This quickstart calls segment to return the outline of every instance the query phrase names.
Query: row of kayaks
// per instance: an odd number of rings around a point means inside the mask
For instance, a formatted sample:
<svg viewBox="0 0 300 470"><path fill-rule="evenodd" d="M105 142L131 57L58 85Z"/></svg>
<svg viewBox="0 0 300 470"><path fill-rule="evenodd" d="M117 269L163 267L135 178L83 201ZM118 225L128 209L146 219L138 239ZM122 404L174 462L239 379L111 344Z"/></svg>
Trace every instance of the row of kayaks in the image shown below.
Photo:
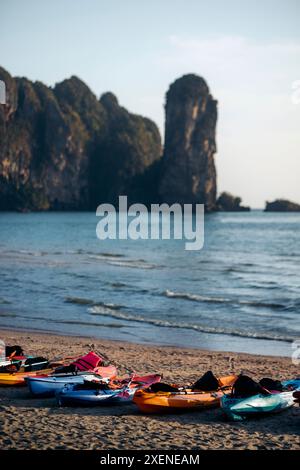
<svg viewBox="0 0 300 470"><path fill-rule="evenodd" d="M102 379L114 379L117 375L117 370L115 366L110 364L106 364L104 358L95 352L91 351L84 355L79 357L68 357L60 359L49 360L43 357L25 356L21 348L22 354L17 356L13 354L0 361L0 385L9 386L21 386L26 384L26 379L30 377L38 377L42 378L49 377L70 377L78 375L90 374L94 374ZM8 347L9 351L13 347ZM17 349L21 346L15 346Z"/></svg>
<svg viewBox="0 0 300 470"><path fill-rule="evenodd" d="M236 383L250 379L242 374L238 377L233 375L217 378L218 386L213 390L198 389L193 386L187 387L179 387L162 383L160 375L154 374L142 377L132 376L125 379L109 379L105 381L99 376L92 374L81 374L71 377L27 377L26 381L32 394L40 396L55 396L58 404L62 406L95 406L119 403L135 403L141 412L149 414L160 414L217 407L221 406L227 417L233 420L241 420L251 416L278 412L290 408L295 402L294 392L300 388L300 379L281 382L281 390L268 390L263 387L251 396L251 391L242 396L234 391Z"/></svg>
<svg viewBox="0 0 300 470"><path fill-rule="evenodd" d="M133 400L143 413L153 413L172 412L179 410L210 408L220 406L227 417L233 421L242 420L250 417L282 411L289 408L295 404L300 402L300 378L282 382L264 379L261 382L267 381L272 386L268 389L250 378L242 374L238 376L226 376L216 380L219 382L219 387L214 387L216 390L196 390L194 385L191 389L175 390L159 390L160 385L150 387L150 390L140 390L135 393ZM200 380L206 383L202 388L213 388L207 384L207 377L211 377L212 373L209 370Z"/></svg>
<svg viewBox="0 0 300 470"><path fill-rule="evenodd" d="M221 407L226 416L232 420L242 420L249 417L278 412L289 408L300 401L300 378L282 382L267 379L263 379L258 383L244 375L229 375L217 378L210 370L206 373L194 384L181 386L163 383L161 374L150 374L142 376L134 374L119 378L115 365L105 363L104 358L92 351L80 357L49 361L38 358L23 356L7 357L0 365L0 385L27 385L32 395L38 397L55 397L59 406L97 406L134 403L141 412L161 414ZM38 370L40 363L43 368ZM26 369L28 365L30 370Z"/></svg>

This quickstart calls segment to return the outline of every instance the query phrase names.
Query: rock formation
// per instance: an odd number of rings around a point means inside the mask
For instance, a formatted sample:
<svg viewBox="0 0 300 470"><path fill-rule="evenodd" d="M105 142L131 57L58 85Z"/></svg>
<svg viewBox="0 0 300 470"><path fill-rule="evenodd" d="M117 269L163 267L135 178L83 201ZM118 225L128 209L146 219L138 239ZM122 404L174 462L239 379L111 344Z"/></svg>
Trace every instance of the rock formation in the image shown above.
<svg viewBox="0 0 300 470"><path fill-rule="evenodd" d="M203 79L195 75L190 74L177 79L170 87L166 96L165 145L162 163L162 175L159 187L159 194L162 201L169 203L204 203L207 211L216 209L216 172L214 160L216 149L217 101L213 99L206 83Z"/></svg>
<svg viewBox="0 0 300 470"><path fill-rule="evenodd" d="M194 75L186 75L174 82L167 93L165 150L162 159L161 139L157 126L149 119L132 114L119 105L117 98L111 93L105 93L99 100L81 80L74 76L50 88L39 82L32 82L24 78L13 78L1 67L0 77L7 85L7 105L0 105L0 210L93 210L102 202L116 203L119 195L126 194L130 202L205 203L207 211L216 209L216 175L214 156L216 151L215 132L217 117L217 103L211 96L207 85L203 79Z"/></svg>
<svg viewBox="0 0 300 470"><path fill-rule="evenodd" d="M217 210L222 211L234 212L241 211L250 211L250 207L241 205L241 201L242 201L240 197L233 196L233 195L227 192L226 192L221 193L221 194L217 200Z"/></svg>
<svg viewBox="0 0 300 470"><path fill-rule="evenodd" d="M279 199L272 202L266 202L265 212L299 212L300 210L300 204L295 203L287 200L281 199Z"/></svg>
<svg viewBox="0 0 300 470"><path fill-rule="evenodd" d="M100 200L114 203L118 203L118 196L124 194L128 196L129 202L135 202L135 198L133 194L133 186L136 179L140 176L156 161L160 158L162 153L160 133L156 125L149 119L136 115L130 113L118 104L117 98L111 93L106 93L100 98L100 103L105 111L107 116L106 126L107 125L106 137L99 139L96 146L97 150L94 154L91 164L92 174L90 187L92 200L94 207L98 205Z"/></svg>
<svg viewBox="0 0 300 470"><path fill-rule="evenodd" d="M114 202L118 194L130 193L131 180L137 175L142 174L147 167L161 156L161 141L159 132L155 124L148 119L131 114L121 107L112 94L105 94L99 101L84 83L75 76L58 84L52 89L39 82L31 82L24 78L13 78L4 69L0 67L0 78L5 82L7 91L7 105L0 105L0 210L81 210L94 209L101 202Z"/></svg>

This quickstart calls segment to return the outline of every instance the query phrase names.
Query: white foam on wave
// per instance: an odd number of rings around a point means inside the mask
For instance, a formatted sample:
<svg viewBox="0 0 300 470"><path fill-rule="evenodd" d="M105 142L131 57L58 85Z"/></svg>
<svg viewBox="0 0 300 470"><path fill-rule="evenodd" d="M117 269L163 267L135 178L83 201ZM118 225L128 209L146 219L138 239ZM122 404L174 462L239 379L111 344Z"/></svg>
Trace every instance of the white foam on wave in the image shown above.
<svg viewBox="0 0 300 470"><path fill-rule="evenodd" d="M162 266L159 266L149 263L144 260L126 259L119 259L123 257L120 255L115 255L115 256L111 254L110 255L104 254L95 254L93 255L89 255L88 258L90 259L102 261L106 263L107 264L118 267L130 268L137 269L152 269L159 268Z"/></svg>
<svg viewBox="0 0 300 470"><path fill-rule="evenodd" d="M287 306L281 303L269 302L256 301L248 300L240 300L228 298L203 296L201 295L191 293L179 292L174 292L170 290L166 290L161 294L169 298L175 298L193 301L197 302L224 303L232 304L245 305L259 307L275 308L280 309L285 309Z"/></svg>
<svg viewBox="0 0 300 470"><path fill-rule="evenodd" d="M138 322L152 325L160 327L164 327L193 330L204 333L214 334L218 334L248 338L270 340L274 340L287 342L291 342L296 339L292 337L265 333L259 333L248 331L230 330L230 329L210 327L204 325L187 323L188 322L177 322L153 318L147 318L122 311L116 311L104 305L96 305L88 308L89 313L93 315L105 315L115 319L132 322Z"/></svg>
<svg viewBox="0 0 300 470"><path fill-rule="evenodd" d="M122 308L122 307L123 306L112 303L107 303L96 301L91 299L75 297L66 297L65 300L66 303L70 303L80 305L92 305L98 307L99 309L102 308L105 310L109 309L112 310L118 310Z"/></svg>

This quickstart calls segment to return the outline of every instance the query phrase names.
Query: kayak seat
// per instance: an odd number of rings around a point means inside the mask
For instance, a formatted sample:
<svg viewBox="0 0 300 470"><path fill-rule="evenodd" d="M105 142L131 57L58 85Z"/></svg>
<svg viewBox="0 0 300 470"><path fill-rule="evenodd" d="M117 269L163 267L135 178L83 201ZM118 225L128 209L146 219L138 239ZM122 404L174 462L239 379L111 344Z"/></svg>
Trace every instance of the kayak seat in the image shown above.
<svg viewBox="0 0 300 470"><path fill-rule="evenodd" d="M160 382L159 382L151 385L148 390L155 393L160 392L178 392L179 390L178 388L168 384Z"/></svg>
<svg viewBox="0 0 300 470"><path fill-rule="evenodd" d="M201 378L192 385L191 390L194 391L196 390L209 392L218 390L220 387L218 379L215 376L212 372L213 371L207 371Z"/></svg>
<svg viewBox="0 0 300 470"><path fill-rule="evenodd" d="M269 378L264 378L260 380L259 383L261 386L269 391L272 391L272 393L275 391L281 392L283 391L283 387L282 383L278 380L274 380Z"/></svg>
<svg viewBox="0 0 300 470"><path fill-rule="evenodd" d="M259 394L264 395L268 395L271 393L259 383L258 383L251 378L245 375L241 374L234 383L232 387L231 398L248 398Z"/></svg>
<svg viewBox="0 0 300 470"><path fill-rule="evenodd" d="M93 381L84 380L84 382L80 384L77 384L74 386L74 390L110 390L110 387L105 383Z"/></svg>

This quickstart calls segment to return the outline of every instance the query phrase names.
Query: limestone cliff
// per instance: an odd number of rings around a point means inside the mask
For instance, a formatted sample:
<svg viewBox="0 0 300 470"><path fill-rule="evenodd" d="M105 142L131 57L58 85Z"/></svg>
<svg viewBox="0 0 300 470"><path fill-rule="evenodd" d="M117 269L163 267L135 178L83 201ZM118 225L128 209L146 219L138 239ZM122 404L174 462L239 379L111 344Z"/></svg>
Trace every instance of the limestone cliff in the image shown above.
<svg viewBox="0 0 300 470"><path fill-rule="evenodd" d="M120 106L116 97L111 93L106 93L100 98L100 103L106 112L107 116L107 134L105 139L101 139L97 143L97 151L93 157L91 166L92 170L92 175L90 188L94 205L104 200L113 203L118 203L118 195L127 195L130 202L134 202L138 201L133 194L133 184L136 178L140 176L156 161L160 158L162 153L160 133L156 125L149 119L130 113L124 108Z"/></svg>
<svg viewBox="0 0 300 470"><path fill-rule="evenodd" d="M24 78L13 78L4 69L0 67L0 78L6 83L7 93L7 105L0 105L0 210L81 210L94 209L100 203L114 201L117 195L130 192L131 179L145 170L150 165L161 156L161 141L159 132L155 124L148 119L131 114L121 107L111 94L104 95L100 101L80 79L73 77L58 84L52 89L39 82L32 82Z"/></svg>
<svg viewBox="0 0 300 470"><path fill-rule="evenodd" d="M168 203L204 203L207 211L216 209L216 172L214 160L216 149L217 102L211 95L208 87L203 78L190 74L177 79L169 88L166 97L165 146L162 164L162 175L159 187L160 199Z"/></svg>
<svg viewBox="0 0 300 470"><path fill-rule="evenodd" d="M24 78L13 78L1 67L0 78L5 81L7 89L7 105L0 105L0 210L93 210L102 202L116 203L119 195L126 194L130 202L205 203L207 211L216 209L216 173L214 159L216 148L215 135L217 116L217 103L212 97L204 80L196 75L186 75L174 82L167 93L165 149L162 153L160 135L157 127L150 119L132 114L119 105L117 98L111 93L105 93L99 100L81 80L74 76L50 88L39 82L32 82Z"/></svg>
<svg viewBox="0 0 300 470"><path fill-rule="evenodd" d="M1 131L0 150L1 154L0 163L0 209L14 210L37 209L78 209L86 207L88 202L87 183L88 151L87 146L92 134L88 127L73 107L62 102L56 94L56 86L53 90L38 82L33 83L24 78L6 77L0 69L0 77L5 77L8 93L8 107L0 107L0 123ZM97 100L81 81L72 77L69 82L76 82L76 87L78 94L88 94L97 106Z"/></svg>

